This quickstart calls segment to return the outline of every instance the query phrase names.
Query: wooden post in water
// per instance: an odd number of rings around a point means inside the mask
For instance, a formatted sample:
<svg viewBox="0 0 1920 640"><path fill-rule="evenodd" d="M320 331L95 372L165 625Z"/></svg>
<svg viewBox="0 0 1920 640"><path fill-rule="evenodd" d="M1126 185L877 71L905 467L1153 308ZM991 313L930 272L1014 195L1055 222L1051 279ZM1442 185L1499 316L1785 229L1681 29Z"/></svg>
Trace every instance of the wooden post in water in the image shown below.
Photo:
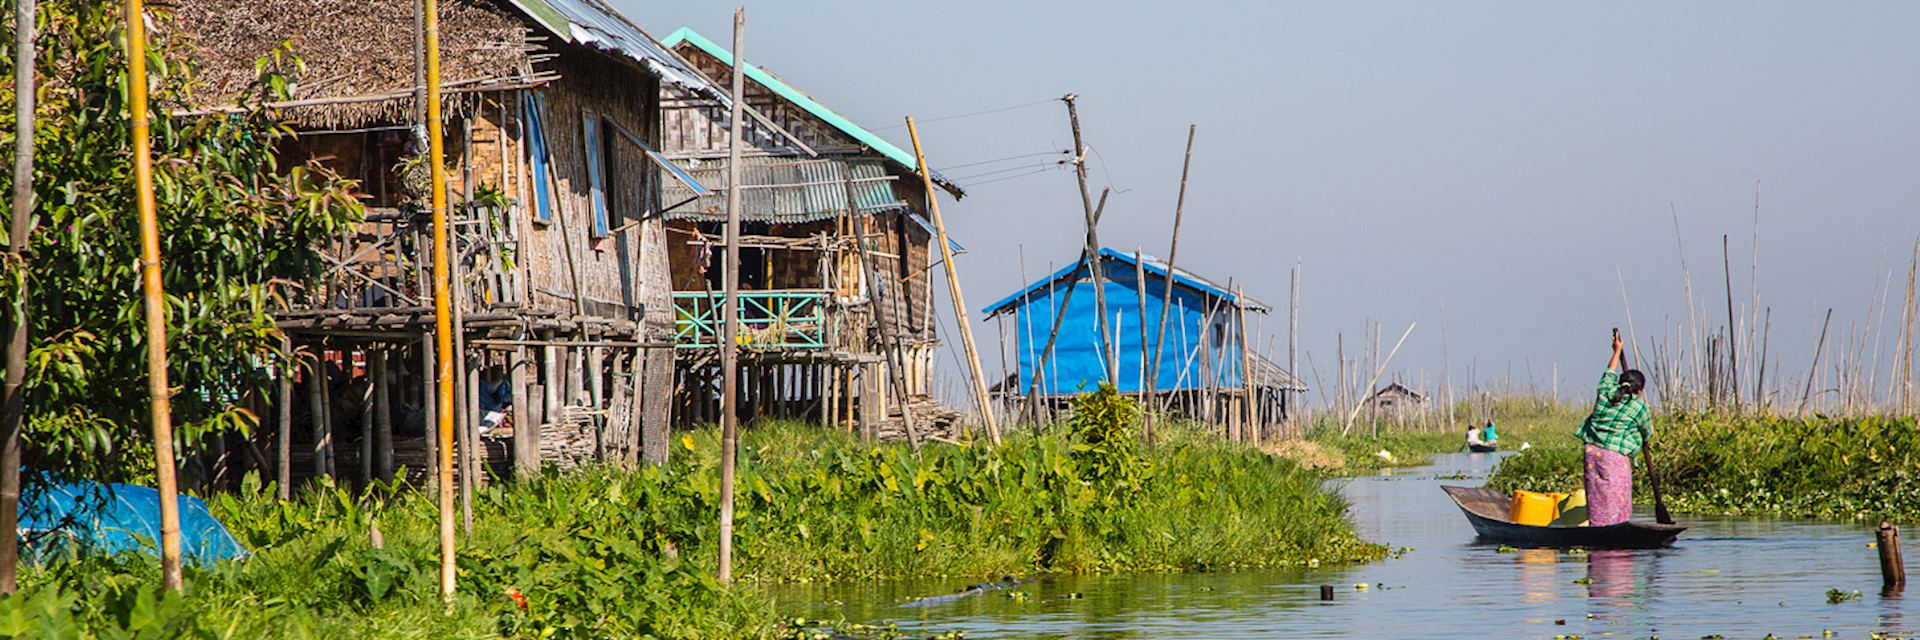
<svg viewBox="0 0 1920 640"><path fill-rule="evenodd" d="M1881 521L1877 531L1877 545L1881 570L1883 577L1883 589L1896 592L1902 590L1905 584L1905 573L1898 528L1887 521Z"/></svg>
<svg viewBox="0 0 1920 640"><path fill-rule="evenodd" d="M1741 406L1737 351L1737 328L1734 323L1735 312L1732 298L1730 274L1730 260L1728 236L1723 233L1723 269L1725 276L1726 296L1729 325L1727 330L1729 339L1727 352L1728 360L1727 388L1731 391L1733 407L1737 410Z"/></svg>

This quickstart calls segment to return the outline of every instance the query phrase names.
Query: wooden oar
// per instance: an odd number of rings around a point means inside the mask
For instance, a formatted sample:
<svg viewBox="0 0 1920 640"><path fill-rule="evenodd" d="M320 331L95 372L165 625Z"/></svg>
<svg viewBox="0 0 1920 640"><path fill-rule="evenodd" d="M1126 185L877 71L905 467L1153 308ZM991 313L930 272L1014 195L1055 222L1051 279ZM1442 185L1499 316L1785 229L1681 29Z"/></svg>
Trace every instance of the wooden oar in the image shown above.
<svg viewBox="0 0 1920 640"><path fill-rule="evenodd" d="M1654 496L1656 521L1660 524L1672 525L1676 523L1666 506L1651 452L1651 442L1643 442L1642 450L1644 463L1646 468L1650 487ZM1627 353L1624 349L1621 355L1622 371L1630 370ZM1617 338L1619 333L1616 327L1613 332Z"/></svg>

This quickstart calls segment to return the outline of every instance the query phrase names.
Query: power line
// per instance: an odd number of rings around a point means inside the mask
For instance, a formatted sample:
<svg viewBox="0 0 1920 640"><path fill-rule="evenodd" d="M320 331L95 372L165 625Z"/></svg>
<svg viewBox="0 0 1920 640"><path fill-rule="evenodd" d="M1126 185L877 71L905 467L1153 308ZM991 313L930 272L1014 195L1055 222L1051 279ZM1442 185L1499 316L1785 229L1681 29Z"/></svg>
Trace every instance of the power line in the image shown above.
<svg viewBox="0 0 1920 640"><path fill-rule="evenodd" d="M936 117L916 120L916 124L925 124L949 120L1001 113L1050 103L1058 100L1058 98L1049 98L1037 101L986 110ZM882 127L878 127L873 130L885 130L905 127L904 123Z"/></svg>
<svg viewBox="0 0 1920 640"><path fill-rule="evenodd" d="M1060 155L1065 155L1071 152L1066 150L1058 150L1054 151L1029 153L959 164L936 168L941 171L949 171L955 169L995 163L1011 160L1043 156Z"/></svg>
<svg viewBox="0 0 1920 640"><path fill-rule="evenodd" d="M1064 166L1065 160L1060 162L1028 164L971 174L966 176L951 178L956 181L963 181L1022 170L1041 169L1050 169L1059 166Z"/></svg>

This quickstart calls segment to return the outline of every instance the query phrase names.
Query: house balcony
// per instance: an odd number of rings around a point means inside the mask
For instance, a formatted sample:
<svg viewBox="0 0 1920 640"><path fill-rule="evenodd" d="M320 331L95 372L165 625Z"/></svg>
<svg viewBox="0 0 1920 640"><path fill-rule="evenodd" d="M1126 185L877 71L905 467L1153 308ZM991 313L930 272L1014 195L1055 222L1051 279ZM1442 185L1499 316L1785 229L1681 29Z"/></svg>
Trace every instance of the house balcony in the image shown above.
<svg viewBox="0 0 1920 640"><path fill-rule="evenodd" d="M829 312L832 296L831 290L807 289L739 291L736 314L742 326L737 341L742 349L765 351L794 350L828 350L833 341ZM676 348L681 349L711 349L719 344L723 317L720 312L725 296L719 292L677 292L673 295L676 314Z"/></svg>

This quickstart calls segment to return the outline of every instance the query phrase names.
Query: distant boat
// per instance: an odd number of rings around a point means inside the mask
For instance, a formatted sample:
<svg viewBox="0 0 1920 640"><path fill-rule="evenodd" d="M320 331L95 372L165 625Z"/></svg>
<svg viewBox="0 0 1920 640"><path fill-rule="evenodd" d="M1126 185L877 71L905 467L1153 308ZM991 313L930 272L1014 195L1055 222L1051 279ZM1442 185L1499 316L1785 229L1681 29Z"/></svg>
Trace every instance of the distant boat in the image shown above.
<svg viewBox="0 0 1920 640"><path fill-rule="evenodd" d="M1517 524L1506 519L1511 497L1503 492L1485 487L1441 486L1461 509L1481 539L1522 547L1549 548L1581 547L1595 549L1631 549L1656 548L1670 545L1688 527L1653 523L1631 522L1607 526L1537 526Z"/></svg>
<svg viewBox="0 0 1920 640"><path fill-rule="evenodd" d="M1468 447L1471 452L1482 453L1497 452L1497 444L1493 443L1469 443Z"/></svg>

